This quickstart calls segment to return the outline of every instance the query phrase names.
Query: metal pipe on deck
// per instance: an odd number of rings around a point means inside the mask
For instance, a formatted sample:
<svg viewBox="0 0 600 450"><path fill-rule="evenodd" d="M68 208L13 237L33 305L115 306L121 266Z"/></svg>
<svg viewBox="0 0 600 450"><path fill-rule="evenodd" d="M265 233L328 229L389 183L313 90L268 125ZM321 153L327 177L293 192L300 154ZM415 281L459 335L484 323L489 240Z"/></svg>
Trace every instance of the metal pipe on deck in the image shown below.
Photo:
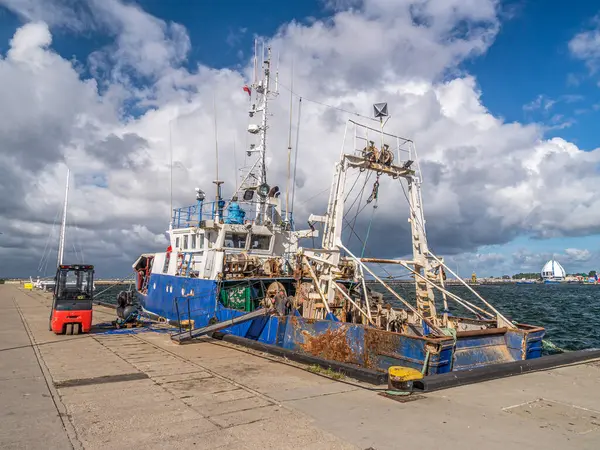
<svg viewBox="0 0 600 450"><path fill-rule="evenodd" d="M415 264L411 261L406 261L393 259L371 258L360 258L360 261L366 263L390 264L395 264L402 265L406 263L411 263Z"/></svg>
<svg viewBox="0 0 600 450"><path fill-rule="evenodd" d="M409 303L405 300L396 292L392 289L372 271L358 258L350 252L350 250L344 246L340 239L336 244L348 253L347 254L361 266L365 270L372 276L384 287L397 299L401 302L418 317L431 328L434 333L441 336L444 335L443 331L420 313Z"/></svg>
<svg viewBox="0 0 600 450"><path fill-rule="evenodd" d="M240 324L249 321L258 317L270 315L274 312L274 308L262 308L236 317L204 327L171 335L172 340L178 343L196 338L206 334L224 329L234 325Z"/></svg>
<svg viewBox="0 0 600 450"><path fill-rule="evenodd" d="M401 265L411 272L416 276L433 287L457 302L474 314L477 315L476 311L471 308L474 308L489 316L489 317L493 317L493 315L486 311L474 305L452 293L448 291L444 288L437 285L432 281L428 279L411 268L406 264L402 263ZM447 307L447 305L444 306Z"/></svg>
<svg viewBox="0 0 600 450"><path fill-rule="evenodd" d="M324 304L325 310L326 308L327 313L331 313L331 310L328 303L327 299L324 294L319 283L315 273L307 258L307 256L304 256L303 259L309 271L310 275L317 290Z"/></svg>
<svg viewBox="0 0 600 450"><path fill-rule="evenodd" d="M343 290L337 283L333 282L332 285L334 287L353 305L365 316L370 324L375 325L375 324L363 309L354 302L347 293L343 291Z"/></svg>
<svg viewBox="0 0 600 450"><path fill-rule="evenodd" d="M364 274L364 270L363 272L362 266L359 266L361 275L361 280L365 302L367 310L369 320L373 321L372 320L372 317L371 308L368 295L365 279Z"/></svg>
<svg viewBox="0 0 600 450"><path fill-rule="evenodd" d="M500 318L506 324L508 328L514 329L518 328L514 324L505 317L495 308L481 296L473 289L461 278L456 274L444 263L433 254L429 251L429 256L435 260L444 267L462 283L466 287L478 298L489 308L497 315L497 322Z"/></svg>

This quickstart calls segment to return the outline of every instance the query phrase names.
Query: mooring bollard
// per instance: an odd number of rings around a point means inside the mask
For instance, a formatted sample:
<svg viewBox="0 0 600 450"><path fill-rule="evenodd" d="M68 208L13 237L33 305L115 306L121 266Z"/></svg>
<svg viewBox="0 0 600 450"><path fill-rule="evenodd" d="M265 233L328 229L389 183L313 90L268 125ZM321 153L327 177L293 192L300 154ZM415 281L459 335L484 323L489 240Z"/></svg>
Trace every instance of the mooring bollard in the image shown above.
<svg viewBox="0 0 600 450"><path fill-rule="evenodd" d="M413 388L413 384L415 380L419 380L423 378L423 374L418 370L411 368L399 366L391 366L388 370L388 387L389 391L400 391L408 393L412 392Z"/></svg>

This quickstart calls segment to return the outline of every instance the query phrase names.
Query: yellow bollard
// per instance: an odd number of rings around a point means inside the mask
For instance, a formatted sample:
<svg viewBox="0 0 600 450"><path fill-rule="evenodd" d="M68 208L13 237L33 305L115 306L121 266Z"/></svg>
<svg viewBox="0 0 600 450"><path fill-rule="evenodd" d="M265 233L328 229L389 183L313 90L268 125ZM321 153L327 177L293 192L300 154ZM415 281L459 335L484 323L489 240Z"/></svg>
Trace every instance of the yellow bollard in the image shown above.
<svg viewBox="0 0 600 450"><path fill-rule="evenodd" d="M423 378L423 374L418 370L411 368L399 366L391 366L388 370L388 388L391 390L412 391L414 381L419 380Z"/></svg>

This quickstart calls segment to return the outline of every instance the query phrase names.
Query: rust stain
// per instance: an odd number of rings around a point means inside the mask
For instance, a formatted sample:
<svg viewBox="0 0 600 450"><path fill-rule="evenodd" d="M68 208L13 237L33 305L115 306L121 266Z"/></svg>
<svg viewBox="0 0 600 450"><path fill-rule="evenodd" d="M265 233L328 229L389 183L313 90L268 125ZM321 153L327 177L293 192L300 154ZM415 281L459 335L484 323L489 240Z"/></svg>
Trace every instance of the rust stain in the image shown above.
<svg viewBox="0 0 600 450"><path fill-rule="evenodd" d="M298 320L297 316L293 315L292 315L289 320L290 320L292 326L296 328L298 327Z"/></svg>
<svg viewBox="0 0 600 450"><path fill-rule="evenodd" d="M377 364L377 354L395 354L399 342L400 334L377 329L365 328L365 355L364 359L366 367L372 369L378 369Z"/></svg>
<svg viewBox="0 0 600 450"><path fill-rule="evenodd" d="M318 319L313 319L295 316L296 315L292 315L289 320L290 320L291 325L295 328L300 328L304 324L311 324L315 323Z"/></svg>
<svg viewBox="0 0 600 450"><path fill-rule="evenodd" d="M438 355L441 351L441 346L438 344L436 344L428 342L425 346L425 351L430 352L431 356L436 355Z"/></svg>
<svg viewBox="0 0 600 450"><path fill-rule="evenodd" d="M302 332L305 342L300 345L303 350L313 355L327 359L342 362L355 362L356 358L349 346L346 338L347 330L344 326L335 330L329 329L324 333L316 336L309 335L311 334L304 330Z"/></svg>

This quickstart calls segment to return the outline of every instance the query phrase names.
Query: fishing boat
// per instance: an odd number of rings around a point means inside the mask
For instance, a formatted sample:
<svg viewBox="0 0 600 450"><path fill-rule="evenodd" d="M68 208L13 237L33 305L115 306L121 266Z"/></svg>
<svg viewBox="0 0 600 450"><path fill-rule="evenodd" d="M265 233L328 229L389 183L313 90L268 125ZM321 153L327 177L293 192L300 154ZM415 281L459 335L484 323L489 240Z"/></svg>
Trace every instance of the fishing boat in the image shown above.
<svg viewBox="0 0 600 450"><path fill-rule="evenodd" d="M493 364L541 357L544 328L511 321L453 272L428 246L421 193L421 175L416 150L412 140L384 132L384 119L388 119L387 104L374 104L375 127L348 120L340 156L335 165L326 214L309 216L309 229L297 231L286 191L285 208L278 188L267 185L265 158L271 66L269 49L262 65L262 73L248 89L257 99L249 114L259 122L249 126L248 131L258 136L258 145L249 149L259 155L231 197L226 200L222 194L223 180L215 179L215 201L207 201L205 191L196 188L196 204L174 210L168 232L170 243L165 252L144 253L132 264L137 276L136 288L141 306L149 317L167 321L189 329L171 335L178 342L216 331L304 354L383 372L392 366L410 367L428 375L468 369ZM347 205L352 189L346 186L349 173L364 177L363 190L374 177L371 193L367 197L357 192L357 203L363 210L365 205L378 206L381 185L391 186L393 198L406 198L412 250L410 260L365 256L365 247L359 252L348 243L346 231L353 226ZM412 302L403 297L378 275L388 265L401 268L412 277L416 300ZM460 297L445 287L446 273L454 275L473 297L472 301ZM305 248L303 239L310 238L314 242L322 234L320 246ZM385 233L392 243L396 229L390 229ZM451 305L456 305L458 315L453 315ZM369 227L363 243L368 242Z"/></svg>

